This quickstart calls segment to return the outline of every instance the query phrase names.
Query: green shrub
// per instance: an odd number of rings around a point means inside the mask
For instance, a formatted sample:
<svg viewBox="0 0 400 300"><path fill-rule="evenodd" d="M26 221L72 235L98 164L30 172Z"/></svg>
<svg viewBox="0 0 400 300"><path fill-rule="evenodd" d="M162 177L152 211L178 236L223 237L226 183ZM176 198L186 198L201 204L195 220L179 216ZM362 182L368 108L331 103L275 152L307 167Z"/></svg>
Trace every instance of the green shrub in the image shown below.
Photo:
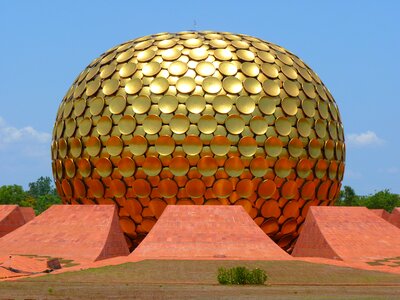
<svg viewBox="0 0 400 300"><path fill-rule="evenodd" d="M267 279L267 276L264 270L256 268L257 269L250 270L245 267L238 266L240 267L236 267L228 269L222 267L218 269L218 274L217 278L219 283L224 285L237 284L256 284L261 285L265 283Z"/></svg>

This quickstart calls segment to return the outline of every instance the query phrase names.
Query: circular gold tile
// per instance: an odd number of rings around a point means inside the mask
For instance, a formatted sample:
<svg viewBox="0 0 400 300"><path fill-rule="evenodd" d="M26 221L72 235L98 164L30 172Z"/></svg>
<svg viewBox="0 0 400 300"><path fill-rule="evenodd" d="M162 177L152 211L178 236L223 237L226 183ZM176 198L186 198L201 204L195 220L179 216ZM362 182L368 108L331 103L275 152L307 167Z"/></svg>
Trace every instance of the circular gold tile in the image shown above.
<svg viewBox="0 0 400 300"><path fill-rule="evenodd" d="M188 98L186 102L186 107L188 111L192 113L197 114L201 113L205 109L206 105L206 102L204 98L205 97L193 95Z"/></svg>
<svg viewBox="0 0 400 300"><path fill-rule="evenodd" d="M155 115L150 115L146 117L143 122L143 127L144 131L148 134L154 134L158 133L161 129L162 124L162 120L159 116Z"/></svg>
<svg viewBox="0 0 400 300"><path fill-rule="evenodd" d="M218 78L212 77L208 77L203 80L202 85L203 88L207 93L214 94L218 93L222 88L222 84L220 80Z"/></svg>
<svg viewBox="0 0 400 300"><path fill-rule="evenodd" d="M155 144L155 148L157 152L161 155L169 155L174 151L175 147L175 142L172 137L168 136L161 136L156 140Z"/></svg>
<svg viewBox="0 0 400 300"><path fill-rule="evenodd" d="M195 89L196 85L196 84L193 78L185 76L178 79L178 80L176 83L176 87L179 92L186 94L190 93Z"/></svg>
<svg viewBox="0 0 400 300"><path fill-rule="evenodd" d="M195 69L196 73L200 75L205 77L212 76L215 72L216 69L215 68L213 64L209 62L208 62L203 61L198 63Z"/></svg>
<svg viewBox="0 0 400 300"><path fill-rule="evenodd" d="M124 177L131 177L134 173L136 168L134 160L129 157L124 157L120 159L118 163L118 170L120 174Z"/></svg>
<svg viewBox="0 0 400 300"><path fill-rule="evenodd" d="M265 134L268 128L268 123L264 117L260 116L254 116L250 121L250 128L252 132L258 135L262 135Z"/></svg>
<svg viewBox="0 0 400 300"><path fill-rule="evenodd" d="M280 135L285 136L289 135L291 131L291 125L289 119L286 117L278 117L275 122L275 126L276 130Z"/></svg>
<svg viewBox="0 0 400 300"><path fill-rule="evenodd" d="M239 134L243 131L245 126L245 122L241 116L237 115L230 115L225 121L225 125L228 131L233 134Z"/></svg>
<svg viewBox="0 0 400 300"><path fill-rule="evenodd" d="M250 157L254 155L256 153L257 149L257 143L255 139L251 137L242 137L239 142L238 145L239 152L244 156Z"/></svg>
<svg viewBox="0 0 400 300"><path fill-rule="evenodd" d="M118 128L121 134L126 135L131 134L135 129L136 125L136 121L134 117L130 115L124 115L120 120L118 124Z"/></svg>
<svg viewBox="0 0 400 300"><path fill-rule="evenodd" d="M297 103L297 99L295 98L287 97L282 100L281 105L283 110L287 115L292 116L296 115L296 114L298 110Z"/></svg>
<svg viewBox="0 0 400 300"><path fill-rule="evenodd" d="M278 84L274 81L270 80L265 80L262 85L264 90L268 95L273 96L278 96L280 93L280 88Z"/></svg>
<svg viewBox="0 0 400 300"><path fill-rule="evenodd" d="M242 82L237 78L232 76L230 77L226 77L223 81L222 85L225 91L229 93L236 94L242 91L243 87Z"/></svg>
<svg viewBox="0 0 400 300"><path fill-rule="evenodd" d="M178 105L178 101L176 97L168 95L165 95L159 100L158 107L162 113L171 113L173 112L177 109Z"/></svg>
<svg viewBox="0 0 400 300"><path fill-rule="evenodd" d="M182 134L186 132L189 128L190 124L190 121L187 116L179 114L180 115L177 115L173 116L169 123L170 127L172 131L173 132L177 134Z"/></svg>
<svg viewBox="0 0 400 300"><path fill-rule="evenodd" d="M107 141L106 144L106 148L108 153L112 156L116 156L120 154L122 152L123 148L123 142L119 137L115 136L111 136Z"/></svg>
<svg viewBox="0 0 400 300"><path fill-rule="evenodd" d="M184 152L189 155L196 155L200 153L202 149L203 145L202 141L201 141L200 137L192 135L189 135L183 140L182 145Z"/></svg>
<svg viewBox="0 0 400 300"><path fill-rule="evenodd" d="M231 157L225 161L225 166L224 164L225 170L229 176L235 177L239 177L243 172L244 168L244 165L242 161L239 157Z"/></svg>
<svg viewBox="0 0 400 300"><path fill-rule="evenodd" d="M172 174L176 176L182 176L186 175L189 170L189 162L187 158L181 156L177 156L172 159L170 163L169 168Z"/></svg>
<svg viewBox="0 0 400 300"><path fill-rule="evenodd" d="M149 156L145 158L145 159L142 166L144 172L149 176L155 176L159 174L162 168L162 165L160 161L157 157L151 156Z"/></svg>
<svg viewBox="0 0 400 300"><path fill-rule="evenodd" d="M125 97L119 95L119 96L112 97L109 104L109 109L111 113L115 114L119 114L125 110L126 105L126 101Z"/></svg>
<svg viewBox="0 0 400 300"><path fill-rule="evenodd" d="M212 176L216 173L218 166L217 162L214 157L208 156L204 156L198 161L197 166L199 173L204 176Z"/></svg>
<svg viewBox="0 0 400 300"><path fill-rule="evenodd" d="M142 136L134 136L129 142L129 149L132 154L135 155L139 156L144 154L147 151L148 143L146 138Z"/></svg>
<svg viewBox="0 0 400 300"><path fill-rule="evenodd" d="M150 84L150 91L155 94L161 94L168 90L169 86L168 80L166 78L158 77L157 76Z"/></svg>
<svg viewBox="0 0 400 300"><path fill-rule="evenodd" d="M210 143L210 147L212 152L216 155L221 156L225 155L229 152L231 144L231 143L227 137L223 136L214 136Z"/></svg>
<svg viewBox="0 0 400 300"><path fill-rule="evenodd" d="M200 131L201 132L205 134L210 134L214 132L216 130L217 126L217 122L213 116L209 115L203 115L199 120L197 124Z"/></svg>

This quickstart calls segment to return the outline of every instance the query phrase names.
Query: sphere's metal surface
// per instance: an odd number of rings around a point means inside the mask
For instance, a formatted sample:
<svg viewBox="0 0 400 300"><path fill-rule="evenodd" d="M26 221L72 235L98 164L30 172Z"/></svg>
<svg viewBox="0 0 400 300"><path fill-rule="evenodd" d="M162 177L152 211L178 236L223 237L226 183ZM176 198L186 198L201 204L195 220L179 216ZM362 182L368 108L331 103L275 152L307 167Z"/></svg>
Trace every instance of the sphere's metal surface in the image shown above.
<svg viewBox="0 0 400 300"><path fill-rule="evenodd" d="M343 129L338 108L330 93L315 73L295 55L281 47L247 35L215 32L181 32L176 34L164 33L143 37L114 47L96 59L78 76L61 103L54 128L52 148L53 170L57 189L65 204L118 204L121 227L133 249L150 230L167 204L226 205L241 205L262 229L284 249L290 250L300 231L310 205L332 205L339 193L344 170L345 147Z"/></svg>

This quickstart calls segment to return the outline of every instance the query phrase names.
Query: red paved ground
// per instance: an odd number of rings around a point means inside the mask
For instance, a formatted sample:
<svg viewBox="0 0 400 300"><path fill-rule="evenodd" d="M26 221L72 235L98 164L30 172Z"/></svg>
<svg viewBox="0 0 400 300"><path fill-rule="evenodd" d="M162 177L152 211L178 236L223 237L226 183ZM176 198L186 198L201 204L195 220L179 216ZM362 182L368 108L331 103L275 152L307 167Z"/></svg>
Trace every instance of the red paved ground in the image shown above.
<svg viewBox="0 0 400 300"><path fill-rule="evenodd" d="M91 262L107 258L129 254L126 242L119 225L117 213L114 206L106 205L82 205L78 206L60 205L54 205L43 213L28 223L0 239L0 256L5 256L13 254L31 255L48 256L74 260L76 262Z"/></svg>
<svg viewBox="0 0 400 300"><path fill-rule="evenodd" d="M292 255L299 257L321 257L340 260L366 263L381 259L386 259L400 257L400 230L366 208L362 207L322 207L316 206L310 208L304 225L302 231L293 251Z"/></svg>
<svg viewBox="0 0 400 300"><path fill-rule="evenodd" d="M0 238L13 231L23 225L27 222L26 218L28 218L28 216L25 218L24 213L27 213L27 210L22 209L17 205L0 205ZM30 208L32 212L33 212L33 208Z"/></svg>
<svg viewBox="0 0 400 300"><path fill-rule="evenodd" d="M399 228L400 228L400 207L398 207L393 210L388 219L389 222Z"/></svg>
<svg viewBox="0 0 400 300"><path fill-rule="evenodd" d="M130 260L151 259L224 259L259 260L269 260L292 259L289 255L273 242L256 224L241 206L190 206L171 205L166 207L162 215L148 235L129 257Z"/></svg>

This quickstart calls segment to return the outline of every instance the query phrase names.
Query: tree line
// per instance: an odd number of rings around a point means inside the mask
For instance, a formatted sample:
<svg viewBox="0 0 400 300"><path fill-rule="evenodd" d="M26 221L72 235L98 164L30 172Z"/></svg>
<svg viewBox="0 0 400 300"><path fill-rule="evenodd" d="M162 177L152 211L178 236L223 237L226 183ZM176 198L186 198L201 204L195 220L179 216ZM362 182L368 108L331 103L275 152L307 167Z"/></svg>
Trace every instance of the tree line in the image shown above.
<svg viewBox="0 0 400 300"><path fill-rule="evenodd" d="M33 207L36 213L39 214L54 204L61 204L61 200L54 187L50 177L41 177L34 182L29 183L29 189L25 191L21 185L5 185L0 187L0 204L16 204L25 207ZM349 186L344 186L335 205L340 206L364 206L371 209L384 209L390 213L394 207L400 207L400 195L392 193L387 189L365 196L361 196L356 194L353 188Z"/></svg>
<svg viewBox="0 0 400 300"><path fill-rule="evenodd" d="M5 204L16 204L23 207L32 207L37 215L44 211L52 205L55 204L61 204L61 200L57 193L57 192L52 183L51 177L41 177L34 182L29 183L29 187L28 190L24 190L22 186L18 185L4 185L0 187L0 205Z"/></svg>
<svg viewBox="0 0 400 300"><path fill-rule="evenodd" d="M362 206L366 207L370 209L384 209L388 212L390 212L396 207L400 207L400 195L392 193L387 189L382 190L366 196L361 196L356 194L353 188L349 186L344 186L340 193L339 199L337 200L335 205L340 206Z"/></svg>

